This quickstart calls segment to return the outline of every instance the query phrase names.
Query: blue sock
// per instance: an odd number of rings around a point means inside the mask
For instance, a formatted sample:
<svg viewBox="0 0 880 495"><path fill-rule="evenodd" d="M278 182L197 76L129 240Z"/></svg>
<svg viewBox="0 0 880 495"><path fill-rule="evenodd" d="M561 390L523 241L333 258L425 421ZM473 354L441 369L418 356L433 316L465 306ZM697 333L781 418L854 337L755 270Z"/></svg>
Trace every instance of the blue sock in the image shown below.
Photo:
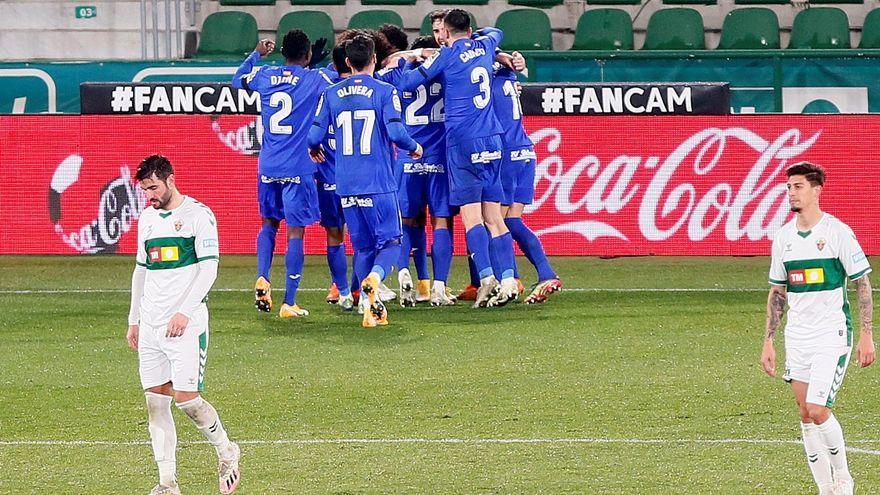
<svg viewBox="0 0 880 495"><path fill-rule="evenodd" d="M447 229L438 229L433 231L432 260L434 279L446 283L452 262L453 248L451 230Z"/></svg>
<svg viewBox="0 0 880 495"><path fill-rule="evenodd" d="M539 239L524 223L521 218L507 218L505 221L512 236L529 261L534 265L537 271L539 281L547 280L557 278L556 274L549 262Z"/></svg>
<svg viewBox="0 0 880 495"><path fill-rule="evenodd" d="M352 257L352 267L350 285L350 290L355 291L360 290L360 281L357 270L359 259L361 255L359 251L355 250Z"/></svg>
<svg viewBox="0 0 880 495"><path fill-rule="evenodd" d="M332 281L336 286L342 296L347 296L350 292L347 282L347 262L344 245L338 245L336 246L327 246L327 259Z"/></svg>
<svg viewBox="0 0 880 495"><path fill-rule="evenodd" d="M410 239L412 250L412 254L416 272L419 280L426 280L430 279L430 274L428 269L427 252L427 246L426 231L424 226L412 227L414 226L405 226L403 230L410 230Z"/></svg>
<svg viewBox="0 0 880 495"><path fill-rule="evenodd" d="M285 256L285 262L287 271L286 284L286 290L284 299L284 303L290 305L294 305L297 291L302 277L302 270L304 262L303 242L303 238L288 239L287 252Z"/></svg>
<svg viewBox="0 0 880 495"><path fill-rule="evenodd" d="M263 224L257 238L256 244L257 258L257 276L270 280L270 271L273 259L273 255L275 247L277 231L277 227L270 224Z"/></svg>
<svg viewBox="0 0 880 495"><path fill-rule="evenodd" d="M400 247L400 243L395 243L391 244L387 244L377 252L371 271L379 274L380 280L384 280L387 274L390 273L393 268L394 261L399 258Z"/></svg>
<svg viewBox="0 0 880 495"><path fill-rule="evenodd" d="M500 236L494 237L489 242L490 252L497 260L496 278L500 280L514 277L515 258L513 248L513 242L511 234L508 232ZM500 277L497 275L500 273Z"/></svg>
<svg viewBox="0 0 880 495"><path fill-rule="evenodd" d="M359 250L356 254L354 267L359 281L363 281L369 274L372 268L375 256L375 250L371 249L366 249L364 250ZM357 288L360 289L360 282L358 282Z"/></svg>
<svg viewBox="0 0 880 495"><path fill-rule="evenodd" d="M477 274L479 280L494 274L491 264L489 253L489 236L484 224L477 224L466 232L466 242L468 247L472 254L472 257Z"/></svg>
<svg viewBox="0 0 880 495"><path fill-rule="evenodd" d="M399 246L399 253L398 260L396 260L396 264L399 270L405 269L409 269L409 262L412 245L410 235L411 231L409 226L403 225L402 234Z"/></svg>
<svg viewBox="0 0 880 495"><path fill-rule="evenodd" d="M479 279L478 272L474 263L470 250L468 250L468 264L470 281L470 285L477 287L481 284Z"/></svg>

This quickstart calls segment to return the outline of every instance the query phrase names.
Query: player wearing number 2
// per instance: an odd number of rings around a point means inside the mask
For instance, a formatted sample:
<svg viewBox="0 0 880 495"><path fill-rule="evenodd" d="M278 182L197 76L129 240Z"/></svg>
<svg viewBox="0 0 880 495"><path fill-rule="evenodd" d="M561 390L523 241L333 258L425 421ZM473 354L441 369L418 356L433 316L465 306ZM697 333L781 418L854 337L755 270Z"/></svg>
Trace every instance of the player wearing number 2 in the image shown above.
<svg viewBox="0 0 880 495"><path fill-rule="evenodd" d="M334 82L321 70L307 69L313 54L309 39L301 30L292 30L285 35L281 51L285 58L285 65L254 67L254 63L274 49L271 40L260 40L255 50L240 66L233 79L233 86L259 92L261 100L261 118L264 131L259 160L258 185L258 201L263 224L257 239L257 281L255 285L256 308L269 313L272 308L271 292L269 276L277 231L282 218L286 222L288 242L285 260L287 276L285 298L279 314L282 318L306 316L308 311L298 306L295 301L304 263L303 240L304 228L319 219L317 187L315 181L316 166L307 155L306 141L314 110L322 91Z"/></svg>

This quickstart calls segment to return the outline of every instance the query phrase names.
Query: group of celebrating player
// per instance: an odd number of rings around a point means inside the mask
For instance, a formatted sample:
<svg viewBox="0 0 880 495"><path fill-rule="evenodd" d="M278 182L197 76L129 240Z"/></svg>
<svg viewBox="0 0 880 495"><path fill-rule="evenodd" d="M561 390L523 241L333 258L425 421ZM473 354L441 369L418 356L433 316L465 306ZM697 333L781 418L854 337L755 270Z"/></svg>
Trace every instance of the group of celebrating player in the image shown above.
<svg viewBox="0 0 880 495"><path fill-rule="evenodd" d="M275 48L271 40L261 40L233 77L234 87L253 90L261 94L263 138L259 162L258 197L263 224L257 239L257 277L254 302L259 311L272 311L270 269L280 220L287 223L286 292L279 314L283 318L307 316L309 312L295 303L303 266L303 235L305 227L319 220L327 235L327 257L332 283L327 299L350 311L357 304L366 328L388 324L386 302L397 296L382 283L396 265L402 307L429 300L435 307L455 304L458 298L475 300L474 307L503 306L523 293L514 257L514 239L537 270L539 278L523 302L537 304L562 287L537 237L521 220L524 205L531 203L534 193L535 155L533 145L523 127L515 71L525 69L522 55L500 53L501 30L488 27L473 33L468 12L456 9L431 13L434 37L419 37L410 47L404 30L388 24L376 31L348 30L339 35L328 69L311 68L323 58L324 39L313 44L304 32L292 29L283 39L284 65L253 65ZM452 218L459 213L465 228L472 284L456 297L446 286L453 255ZM433 285L427 270L426 210L431 213ZM347 229L354 249L351 281L348 277L344 237ZM412 251L419 284L414 283L408 266Z"/></svg>

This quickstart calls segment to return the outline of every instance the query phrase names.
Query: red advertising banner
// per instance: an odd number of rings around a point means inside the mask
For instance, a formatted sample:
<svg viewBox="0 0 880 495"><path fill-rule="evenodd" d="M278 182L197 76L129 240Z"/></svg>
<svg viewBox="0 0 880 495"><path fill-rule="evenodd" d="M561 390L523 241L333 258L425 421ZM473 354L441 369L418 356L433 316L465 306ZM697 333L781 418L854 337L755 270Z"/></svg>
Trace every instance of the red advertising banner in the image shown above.
<svg viewBox="0 0 880 495"><path fill-rule="evenodd" d="M535 202L527 208L525 219L542 240L549 255L766 255L773 232L791 217L786 198L784 168L803 159L824 165L829 179L821 198L822 207L851 226L868 254L880 254L880 207L875 199L880 191L876 146L880 130L880 116L836 115L734 115L730 116L598 117L524 117L538 155ZM253 116L0 116L0 254L133 253L136 241L135 223L144 206L143 196L131 179L140 159L157 151L168 156L175 166L179 189L209 205L217 215L223 253L253 253L260 222L256 201L256 171L260 129ZM324 234L318 226L307 229L306 252L323 253ZM456 238L456 253L464 253L460 229Z"/></svg>

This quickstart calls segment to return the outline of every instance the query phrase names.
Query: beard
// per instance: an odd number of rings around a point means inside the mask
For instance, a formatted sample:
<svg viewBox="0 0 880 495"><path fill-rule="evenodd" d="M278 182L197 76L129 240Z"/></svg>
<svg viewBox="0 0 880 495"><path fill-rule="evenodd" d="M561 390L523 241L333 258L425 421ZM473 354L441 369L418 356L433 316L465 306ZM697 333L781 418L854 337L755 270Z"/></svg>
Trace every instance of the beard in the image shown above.
<svg viewBox="0 0 880 495"><path fill-rule="evenodd" d="M170 191L169 191L165 197L157 198L157 199L154 205L154 208L159 209L166 209L166 207L170 201L172 197L172 195Z"/></svg>

